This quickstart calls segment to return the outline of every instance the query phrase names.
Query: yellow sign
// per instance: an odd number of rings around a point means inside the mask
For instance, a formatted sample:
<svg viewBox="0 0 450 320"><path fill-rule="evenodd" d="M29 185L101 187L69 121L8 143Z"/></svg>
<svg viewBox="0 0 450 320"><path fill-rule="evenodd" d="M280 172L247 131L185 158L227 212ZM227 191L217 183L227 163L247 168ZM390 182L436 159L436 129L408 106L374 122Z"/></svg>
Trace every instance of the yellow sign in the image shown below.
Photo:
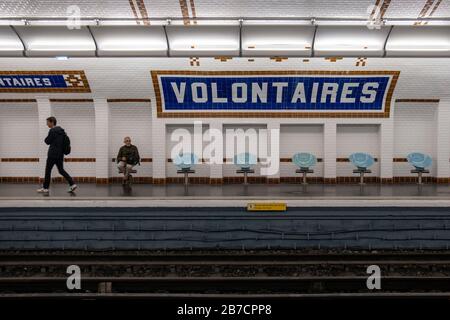
<svg viewBox="0 0 450 320"><path fill-rule="evenodd" d="M286 211L287 207L286 203L248 203L247 206L247 211Z"/></svg>

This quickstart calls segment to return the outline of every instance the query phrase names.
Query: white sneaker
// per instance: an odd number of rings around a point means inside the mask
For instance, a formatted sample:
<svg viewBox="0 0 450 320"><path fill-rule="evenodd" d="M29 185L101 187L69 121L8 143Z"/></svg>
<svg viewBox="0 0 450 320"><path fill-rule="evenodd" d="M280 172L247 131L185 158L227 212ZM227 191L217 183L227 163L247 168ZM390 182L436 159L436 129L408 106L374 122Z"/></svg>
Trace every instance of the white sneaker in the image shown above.
<svg viewBox="0 0 450 320"><path fill-rule="evenodd" d="M49 189L41 188L36 190L38 191L36 192L41 193L49 193Z"/></svg>
<svg viewBox="0 0 450 320"><path fill-rule="evenodd" d="M68 190L69 193L73 192L79 187L75 184L71 186L70 186Z"/></svg>

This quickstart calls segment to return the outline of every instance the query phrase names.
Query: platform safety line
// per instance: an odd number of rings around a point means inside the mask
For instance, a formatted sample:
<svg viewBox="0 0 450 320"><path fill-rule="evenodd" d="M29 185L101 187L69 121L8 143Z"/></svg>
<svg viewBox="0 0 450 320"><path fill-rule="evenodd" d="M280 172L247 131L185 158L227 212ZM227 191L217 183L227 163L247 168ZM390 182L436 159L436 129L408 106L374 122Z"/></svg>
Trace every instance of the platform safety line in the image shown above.
<svg viewBox="0 0 450 320"><path fill-rule="evenodd" d="M79 208L99 208L103 207L110 208L130 208L161 207L179 208L187 207L191 208L200 207L221 207L246 208L247 204L252 201L256 201L264 203L270 203L276 201L284 202L289 207L353 207L357 208L366 207L386 207L425 208L429 207L436 208L446 208L450 207L450 199L436 198L410 199L412 198L381 199L376 197L372 198L309 198L301 199L254 197L226 197L218 199L213 199L206 197L182 197L160 198L96 198L64 198L40 199L35 197L29 198L12 198L0 197L0 208L34 208L32 207L45 208L49 207L62 208L70 207Z"/></svg>

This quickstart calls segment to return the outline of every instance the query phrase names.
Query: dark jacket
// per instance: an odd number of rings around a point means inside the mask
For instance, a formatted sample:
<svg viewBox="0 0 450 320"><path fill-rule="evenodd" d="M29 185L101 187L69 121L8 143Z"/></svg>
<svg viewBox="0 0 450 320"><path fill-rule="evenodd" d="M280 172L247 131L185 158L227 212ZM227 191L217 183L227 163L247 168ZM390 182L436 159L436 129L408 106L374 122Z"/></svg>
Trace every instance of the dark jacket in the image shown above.
<svg viewBox="0 0 450 320"><path fill-rule="evenodd" d="M63 158L64 156L63 149L63 145L64 137L66 134L63 128L59 127L60 126L55 126L49 130L48 136L45 139L45 143L50 146L49 147L48 152L48 157L51 158Z"/></svg>
<svg viewBox="0 0 450 320"><path fill-rule="evenodd" d="M127 146L125 145L121 147L117 156L117 162L121 162L123 157L126 157L127 161L126 159L127 164L135 165L139 163L140 161L140 156L137 147L133 145Z"/></svg>

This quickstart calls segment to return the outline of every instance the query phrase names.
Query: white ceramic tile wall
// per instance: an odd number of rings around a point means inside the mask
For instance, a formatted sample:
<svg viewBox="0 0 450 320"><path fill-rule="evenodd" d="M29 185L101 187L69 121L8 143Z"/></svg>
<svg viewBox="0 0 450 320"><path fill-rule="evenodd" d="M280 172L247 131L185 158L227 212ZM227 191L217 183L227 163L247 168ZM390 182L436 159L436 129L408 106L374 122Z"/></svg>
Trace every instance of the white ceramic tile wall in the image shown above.
<svg viewBox="0 0 450 320"><path fill-rule="evenodd" d="M39 136L37 103L25 103L27 104L17 103L12 104L4 103L0 103L0 158L39 158ZM0 162L0 176L9 177L26 176L37 177L39 170L39 163L33 162L26 162L22 163L14 162Z"/></svg>
<svg viewBox="0 0 450 320"><path fill-rule="evenodd" d="M52 103L52 113L57 119L57 124L63 128L70 137L72 150L68 158L95 158L96 149L95 116L94 104L90 103L61 103ZM94 162L70 162L65 164L66 170L73 176L91 177L96 175ZM59 176L55 167L53 176ZM45 124L39 124L45 126Z"/></svg>
<svg viewBox="0 0 450 320"><path fill-rule="evenodd" d="M151 126L152 122L151 117L151 106L147 103L110 103L110 110L111 124L109 129L110 135L110 158L116 158L118 152L123 143L124 136L131 136L132 144L137 145L141 158L152 158L152 135ZM136 167L137 172L136 176L152 177L152 162L142 162L141 165ZM111 163L111 176L119 176L115 163Z"/></svg>
<svg viewBox="0 0 450 320"><path fill-rule="evenodd" d="M380 125L342 125L337 125L337 143L336 141L337 158L348 158L351 153L358 152L362 152L370 154L375 158L379 159L380 155L379 132ZM354 176L353 172L354 166L349 162L337 162L337 176ZM370 168L372 173L367 176L379 176L379 160Z"/></svg>
<svg viewBox="0 0 450 320"><path fill-rule="evenodd" d="M436 111L438 107L438 103L397 103L394 118L394 130L395 134L394 145L394 158L405 158L410 152L420 152L428 154L433 158L434 165L436 163ZM409 176L416 175L410 173L412 167L407 163L394 163L394 176ZM431 167L431 174L434 176L436 172L436 164Z"/></svg>
<svg viewBox="0 0 450 320"><path fill-rule="evenodd" d="M156 118L155 96L150 75L150 70L201 70L205 71L256 70L327 70L338 71L357 70L362 71L393 70L400 71L400 76L393 99L441 99L441 106L445 106L450 100L450 84L450 59L423 59L369 58L365 67L357 67L355 58L347 58L333 62L319 58L313 58L306 62L299 58L291 58L282 62L276 62L267 58L255 58L253 62L246 59L233 59L226 62L210 58L201 58L199 67L191 67L187 58L154 59L150 58L122 59L118 58L90 59L74 58L67 61L58 61L54 59L31 59L1 58L0 70L85 70L93 93L0 93L0 99L38 98L42 101L53 98L77 99L84 98L104 99L109 98L152 99L151 107L135 104L109 104L110 114L109 133L109 158L114 157L125 133L129 132L140 148L142 156L153 158L153 163L145 163L139 170L139 175L165 178L167 170L166 125L190 126L196 120L202 120L205 125L212 124L225 127L239 125L268 127L281 124L281 157L287 157L299 140L285 130L286 125L323 127L323 171L317 173L329 177L336 176L333 156L337 149L336 157L346 157L353 151L369 151L381 159L382 151L389 156L389 150L381 144L379 124L383 125L384 141L394 141L393 157L404 157L407 150L423 145L423 150L436 154L434 147L437 138L435 117L423 110L429 108L422 104L413 103L407 104L401 103L393 104L392 109L396 110L393 128L388 126L392 119L336 118L331 119L317 118L220 118L188 119L178 118L168 119ZM45 148L39 138L40 131L46 131L33 108L16 104L1 104L0 109L2 133L0 151L8 157L17 152L27 157L45 157L45 153L39 150ZM73 157L96 157L95 124L95 111L92 103L74 104L60 104L52 103L52 107L61 124L68 130L74 145ZM36 170L36 163L11 164L0 163L1 176L13 176L25 174L40 175L41 169ZM96 176L95 168L103 166L99 163L68 163L67 167L74 176ZM9 132L16 132L16 126L26 122L25 132L33 132L33 141L13 134L12 143L18 147L13 150L5 144L4 128L15 127ZM346 164L338 164L338 175L352 175ZM222 176L235 175L235 169L224 166ZM450 121L440 119L440 128L450 127ZM398 171L396 163L394 175L406 175L408 171ZM43 110L42 119L51 112L41 103ZM410 130L411 123L420 123L420 129ZM103 165L110 168L109 175L116 175L115 169L111 171L111 162ZM415 135L425 132L418 145ZM392 175L387 164L383 177ZM379 175L379 162L373 174ZM321 134L314 130L316 139ZM281 173L292 171L288 168ZM440 163L444 162L445 152ZM344 128L361 128L356 130Z"/></svg>
<svg viewBox="0 0 450 320"><path fill-rule="evenodd" d="M323 159L324 151L324 142L323 125L282 125L280 129L280 158L291 158L295 153L302 152L306 152L314 154L318 158ZM293 163L280 163L280 176L284 177L299 176L294 172L297 168ZM311 176L323 177L323 162L318 162L314 168L314 172Z"/></svg>
<svg viewBox="0 0 450 320"><path fill-rule="evenodd" d="M166 126L166 159L171 159L171 153L173 148L182 141L171 139L178 139L179 137L178 133L173 132L178 129L187 130L191 138L190 148L191 148L190 152L196 154L199 158L203 157L202 152L208 143L205 141L196 142L203 148L200 152L195 152L197 148L193 145L196 143L194 136L194 125L181 125L177 126L171 125ZM195 173L190 176L194 177L210 177L210 169L208 165L203 163L198 163L200 164L194 166ZM166 162L166 171L167 177L178 177L180 178L184 176L177 174L177 168L173 162ZM202 136L208 130L208 126L202 126L201 132ZM185 134L182 131L181 134Z"/></svg>

